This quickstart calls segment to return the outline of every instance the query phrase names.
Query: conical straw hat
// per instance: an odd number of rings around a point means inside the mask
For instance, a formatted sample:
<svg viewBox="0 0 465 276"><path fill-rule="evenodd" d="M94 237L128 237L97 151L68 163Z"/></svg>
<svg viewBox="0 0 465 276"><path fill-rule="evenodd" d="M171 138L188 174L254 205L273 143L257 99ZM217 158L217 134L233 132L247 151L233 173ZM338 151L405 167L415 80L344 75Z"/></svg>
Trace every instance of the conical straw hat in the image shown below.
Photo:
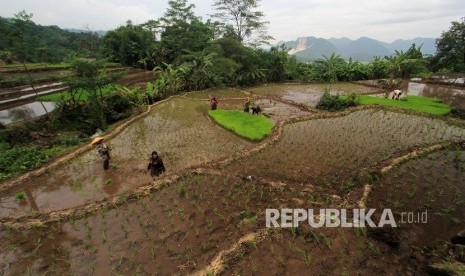
<svg viewBox="0 0 465 276"><path fill-rule="evenodd" d="M94 139L91 143L91 145L94 145L102 141L103 140L105 139L102 137L97 137L95 138Z"/></svg>

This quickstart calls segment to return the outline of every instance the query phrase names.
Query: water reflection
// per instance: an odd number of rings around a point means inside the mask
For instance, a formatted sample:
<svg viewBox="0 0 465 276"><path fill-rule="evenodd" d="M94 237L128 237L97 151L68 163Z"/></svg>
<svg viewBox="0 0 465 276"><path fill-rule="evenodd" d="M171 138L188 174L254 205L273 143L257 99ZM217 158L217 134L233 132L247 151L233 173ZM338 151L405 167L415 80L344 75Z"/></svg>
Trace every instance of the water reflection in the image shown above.
<svg viewBox="0 0 465 276"><path fill-rule="evenodd" d="M452 106L456 106L465 107L465 89L461 89L456 87L452 87L432 85L421 83L409 82L408 87L408 95L421 96L431 97L438 98L448 104Z"/></svg>
<svg viewBox="0 0 465 276"><path fill-rule="evenodd" d="M56 107L56 103L50 102L42 102L36 101L30 103L0 111L0 123L5 124L9 124L27 120L40 116L44 115L46 113L42 104L44 105L48 112L53 111Z"/></svg>
<svg viewBox="0 0 465 276"><path fill-rule="evenodd" d="M461 77L453 78L445 76L442 76L438 77L433 77L433 79L434 79L441 82L450 83L464 84L465 82L465 78Z"/></svg>

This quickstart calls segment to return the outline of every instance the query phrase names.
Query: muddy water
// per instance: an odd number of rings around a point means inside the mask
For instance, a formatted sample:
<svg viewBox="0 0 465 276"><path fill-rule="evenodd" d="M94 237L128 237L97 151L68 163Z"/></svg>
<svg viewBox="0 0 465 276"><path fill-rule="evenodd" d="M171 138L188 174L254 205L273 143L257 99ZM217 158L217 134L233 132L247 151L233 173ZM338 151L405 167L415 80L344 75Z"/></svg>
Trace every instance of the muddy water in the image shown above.
<svg viewBox="0 0 465 276"><path fill-rule="evenodd" d="M296 107L286 104L269 99L260 99L253 102L257 105L262 109L262 113L271 119L275 123L279 121L289 119L302 117L311 114L308 112L303 111Z"/></svg>
<svg viewBox="0 0 465 276"><path fill-rule="evenodd" d="M221 251L231 247L239 238L264 226L261 213L278 198L285 206L295 206L290 199L298 195L288 190L284 191L226 175L198 175L180 179L165 188L151 195L110 210L101 210L97 213L83 219L50 225L45 229L33 229L19 233L0 231L0 238L6 242L0 244L0 263L13 263L1 268L9 275L24 275L28 267L36 275L48 274L54 269L59 271L51 274L68 275L131 275L134 270L145 275L186 275L205 266ZM28 254L36 248L36 253Z"/></svg>
<svg viewBox="0 0 465 276"><path fill-rule="evenodd" d="M247 90L253 93L262 96L272 96L276 97L299 104L303 104L314 108L323 94L328 88L331 94L335 95L338 94L349 94L354 92L362 94L372 94L380 91L379 89L351 83L337 83L332 85L326 84L306 84L302 85L298 84L269 84L249 89Z"/></svg>
<svg viewBox="0 0 465 276"><path fill-rule="evenodd" d="M411 160L374 183L372 192L369 197L369 208L390 208L397 214L408 212L414 214L415 219L414 223L402 224L401 242L407 244L402 248L408 248L412 245L419 247L434 245L436 241L448 240L465 227L465 196L463 192L465 188L465 152L460 149L449 149L441 152L437 152L416 160ZM422 214L426 211L424 220L418 219L418 214Z"/></svg>
<svg viewBox="0 0 465 276"><path fill-rule="evenodd" d="M219 100L223 99L238 98L244 98L251 95L251 94L241 90L229 88L220 89L216 88L215 88L203 91L190 92L185 95L185 97L186 97L194 99L203 99L207 100L214 96Z"/></svg>
<svg viewBox="0 0 465 276"><path fill-rule="evenodd" d="M46 102L41 102L35 101L26 104L5 109L6 110L0 110L0 123L5 124L9 124L23 121L32 119L43 115L46 113L42 105L43 104L48 112L53 111L56 107L56 103Z"/></svg>
<svg viewBox="0 0 465 276"><path fill-rule="evenodd" d="M321 96L321 92L313 91L309 92L297 91L287 91L282 97L283 99L292 101L296 103L303 104L314 107L316 106Z"/></svg>
<svg viewBox="0 0 465 276"><path fill-rule="evenodd" d="M461 89L456 87L444 86L433 85L413 82L409 82L408 87L408 95L424 96L429 97L439 98L446 103L452 106L456 106L465 107L465 89Z"/></svg>
<svg viewBox="0 0 465 276"><path fill-rule="evenodd" d="M344 117L329 119L321 119L290 124L285 127L282 138L278 143L270 146L259 153L238 163L230 165L228 169L233 170L244 169L244 175L249 175L298 183L304 183L324 187L329 191L336 187L334 183L342 183L363 167L369 167L389 158L395 154L418 146L432 144L448 140L465 139L465 130L445 124L444 122L427 118L381 111L366 110L353 113Z"/></svg>
<svg viewBox="0 0 465 276"><path fill-rule="evenodd" d="M407 95L420 96L431 97L440 99L446 103L452 106L456 106L465 107L465 88L455 87L444 85L444 86L432 84L420 83L421 79L417 78L413 78L410 82L407 83ZM364 83L370 85L378 85L378 80L369 80L367 81L360 81L360 83ZM463 83L463 78L456 79L447 79L443 82L451 82L455 81L458 83ZM380 96L385 96L384 92L377 95Z"/></svg>
<svg viewBox="0 0 465 276"><path fill-rule="evenodd" d="M18 216L33 212L39 212L44 213L79 206L86 203L102 200L110 196L150 183L153 179L144 171L151 151L157 150L163 159L168 172L173 172L234 153L254 145L218 126L207 117L208 103L175 98L154 107L150 115L132 124L116 137L106 143L111 149L111 169L107 171L102 170L102 162L94 151L88 152L58 169L21 184L19 188L13 189L0 195L0 216ZM21 202L15 199L14 195L19 192L25 192L26 200Z"/></svg>
<svg viewBox="0 0 465 276"><path fill-rule="evenodd" d="M277 95L282 96L290 94L292 98L294 93L297 97L304 97L301 95L307 93L310 94L321 95L325 90L330 89L331 93L338 94L349 94L354 92L363 94L372 93L379 91L379 89L362 85L351 83L336 83L331 85L327 84L268 84L248 89L247 90L253 93L260 95Z"/></svg>

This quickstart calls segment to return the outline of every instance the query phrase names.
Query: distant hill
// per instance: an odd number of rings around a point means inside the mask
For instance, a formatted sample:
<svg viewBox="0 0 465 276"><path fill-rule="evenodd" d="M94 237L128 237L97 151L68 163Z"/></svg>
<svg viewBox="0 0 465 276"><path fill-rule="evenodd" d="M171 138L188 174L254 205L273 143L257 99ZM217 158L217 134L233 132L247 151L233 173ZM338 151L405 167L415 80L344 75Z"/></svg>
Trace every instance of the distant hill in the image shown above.
<svg viewBox="0 0 465 276"><path fill-rule="evenodd" d="M303 38L300 38L296 41L286 45L288 48L292 44L291 48L292 48L289 52L290 54L294 54L301 59L305 59L309 56L318 56L329 55L334 52L339 50L335 46L328 41L324 39L313 37L307 37Z"/></svg>
<svg viewBox="0 0 465 276"><path fill-rule="evenodd" d="M435 38L418 38L407 40L397 40L391 43L382 42L377 40L366 37L362 37L356 40L352 40L348 38L333 38L327 39L312 37L301 37L294 41L279 41L278 46L283 44L289 49L288 53L294 55L302 60L311 61L320 58L324 55L328 56L334 53L338 54L347 59L351 58L360 61L371 61L377 56L383 57L393 54L397 50L406 52L414 43L417 47L421 46L421 50L424 55L433 55L436 51Z"/></svg>
<svg viewBox="0 0 465 276"><path fill-rule="evenodd" d="M406 40L397 40L388 45L392 46L390 48L390 50L394 51L395 50L403 50L405 51L409 49L414 42L417 47L422 46L421 50L423 54L428 54L432 55L435 54L436 50L436 39L432 38L414 38L416 39Z"/></svg>
<svg viewBox="0 0 465 276"><path fill-rule="evenodd" d="M56 63L61 62L70 56L77 54L84 56L91 56L95 54L98 46L99 38L95 35L89 36L88 31L72 32L62 29L57 26L42 26L31 22L25 32L25 42L19 35L20 31L12 18L6 18L0 17L0 52L10 53L14 57L21 57L21 47L18 45L26 44L28 53L26 57L26 62L47 62Z"/></svg>

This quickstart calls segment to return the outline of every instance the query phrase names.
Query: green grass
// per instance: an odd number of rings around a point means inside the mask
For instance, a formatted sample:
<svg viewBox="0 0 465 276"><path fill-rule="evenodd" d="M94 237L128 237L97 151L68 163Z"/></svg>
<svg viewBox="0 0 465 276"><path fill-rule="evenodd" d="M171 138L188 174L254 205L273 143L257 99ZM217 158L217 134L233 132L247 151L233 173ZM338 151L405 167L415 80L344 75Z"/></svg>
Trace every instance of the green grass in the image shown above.
<svg viewBox="0 0 465 276"><path fill-rule="evenodd" d="M423 112L435 115L445 115L449 114L451 110L450 106L435 98L424 97L420 96L407 96L400 100L396 100L383 98L364 95L360 95L360 104L367 105L382 105Z"/></svg>
<svg viewBox="0 0 465 276"><path fill-rule="evenodd" d="M28 69L28 70L45 69L69 69L71 65L68 63L49 64L45 63L27 63L26 65ZM21 63L16 63L14 64L4 65L0 66L0 72L17 71L23 71L25 66Z"/></svg>
<svg viewBox="0 0 465 276"><path fill-rule="evenodd" d="M38 97L38 100L48 102L59 102L63 100L70 100L70 95L68 91L62 91L64 92L59 92L45 95ZM81 90L77 92L75 98L80 100L82 101L86 101L89 97L89 92L85 90ZM116 91L115 87L111 85L104 87L101 92L104 95L108 94L114 91Z"/></svg>
<svg viewBox="0 0 465 276"><path fill-rule="evenodd" d="M4 142L0 142L0 181L4 180L24 172L32 170L48 162L50 159L60 155L64 152L66 148L62 146L57 146L46 149L39 148L35 146L11 146Z"/></svg>
<svg viewBox="0 0 465 276"><path fill-rule="evenodd" d="M259 141L261 140L271 133L271 131L274 125L269 119L262 115L251 115L247 113L242 111L232 110L210 110L209 115L219 124L225 128L234 132L242 137L249 139L253 141Z"/></svg>

